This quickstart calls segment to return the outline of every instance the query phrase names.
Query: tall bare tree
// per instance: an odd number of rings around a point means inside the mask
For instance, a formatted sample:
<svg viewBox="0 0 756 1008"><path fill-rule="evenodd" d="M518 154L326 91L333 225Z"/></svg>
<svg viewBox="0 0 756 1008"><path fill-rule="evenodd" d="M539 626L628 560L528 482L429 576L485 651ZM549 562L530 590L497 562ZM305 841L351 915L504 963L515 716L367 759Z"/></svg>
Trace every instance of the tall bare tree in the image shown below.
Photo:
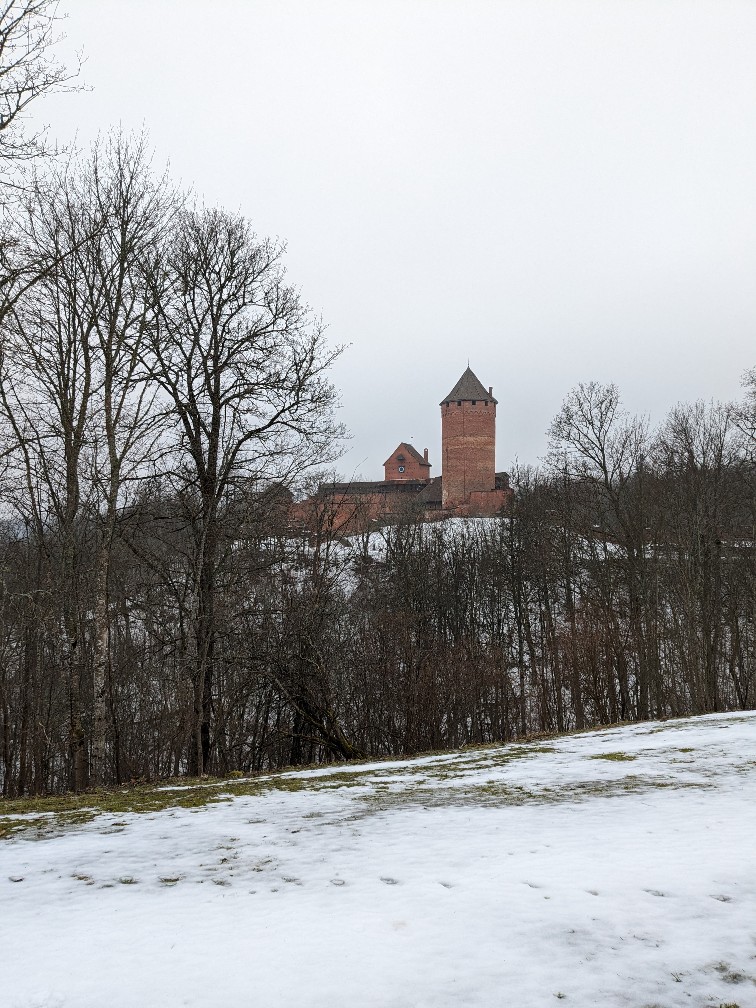
<svg viewBox="0 0 756 1008"><path fill-rule="evenodd" d="M147 281L177 205L177 198L166 178L151 175L145 137L130 139L115 135L95 149L88 165L77 179L77 200L103 221L87 244L75 248L76 267L84 281L85 303L82 307L92 318L90 341L97 361L98 383L93 439L94 519L97 539L94 565L93 716L90 774L94 785L104 780L106 720L106 683L109 655L110 623L108 608L110 566L118 517L129 504L129 491L135 479L146 476L145 465L154 460L160 429L154 389L140 360L155 323L155 308L148 294Z"/></svg>
<svg viewBox="0 0 756 1008"><path fill-rule="evenodd" d="M145 285L173 202L164 180L151 178L144 139L130 140L116 136L97 146L88 160L72 161L25 197L24 237L39 261L49 263L36 282L24 290L8 318L0 385L0 398L26 488L24 504L33 516L40 541L59 543L59 583L67 649L67 674L71 699L71 739L74 786L85 786L89 750L91 782L100 784L104 778L106 718L105 690L109 650L108 586L111 554L118 515L127 503L129 485L151 453L157 434L153 395L139 358L154 316ZM88 734L81 702L86 612L92 612L91 650L93 665L91 728Z"/></svg>
<svg viewBox="0 0 756 1008"><path fill-rule="evenodd" d="M158 326L147 357L155 380L165 392L177 429L173 476L193 530L194 652L191 658L195 702L189 772L202 774L210 760L212 699L218 620L219 564L232 544L234 532L224 533L223 502L242 480L249 486L275 476L278 480L334 457L342 431L332 418L337 396L326 375L338 352L326 346L322 329L293 288L285 283L281 244L257 238L243 216L205 209L182 212L164 258L163 269L155 274L154 298L158 309Z"/></svg>

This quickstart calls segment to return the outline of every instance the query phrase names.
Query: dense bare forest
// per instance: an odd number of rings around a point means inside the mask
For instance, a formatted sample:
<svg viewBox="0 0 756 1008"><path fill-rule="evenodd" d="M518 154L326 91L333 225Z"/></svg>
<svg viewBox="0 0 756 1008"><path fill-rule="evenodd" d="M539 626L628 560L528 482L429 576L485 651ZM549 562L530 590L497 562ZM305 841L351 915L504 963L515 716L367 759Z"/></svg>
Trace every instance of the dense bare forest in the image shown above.
<svg viewBox="0 0 756 1008"><path fill-rule="evenodd" d="M747 376L743 403L681 406L656 430L622 412L615 388L586 384L568 395L550 430L551 454L541 468L514 472L515 503L500 518L426 523L409 511L348 540L334 534L327 504L309 530L291 524L289 501L340 438L328 369L336 353L283 275L280 245L258 239L240 216L197 207L151 174L142 142L114 138L36 183L18 203L3 251L2 360L0 366L3 513L0 549L0 773L3 795L17 795L175 775L248 771L366 755L393 755L615 722L754 706L756 695L756 483L754 465L754 375Z"/></svg>

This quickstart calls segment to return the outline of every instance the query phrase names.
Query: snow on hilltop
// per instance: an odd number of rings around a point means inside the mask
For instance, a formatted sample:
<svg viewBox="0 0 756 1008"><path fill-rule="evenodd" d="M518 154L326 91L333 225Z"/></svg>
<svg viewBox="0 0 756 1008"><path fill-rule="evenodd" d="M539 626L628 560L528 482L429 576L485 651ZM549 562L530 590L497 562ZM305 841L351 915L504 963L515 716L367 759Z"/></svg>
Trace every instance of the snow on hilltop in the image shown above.
<svg viewBox="0 0 756 1008"><path fill-rule="evenodd" d="M756 801L756 714L727 714L599 731L527 745L488 748L417 759L291 773L253 782L207 787L215 803L136 814L99 814L87 822L39 833L37 824L0 842L0 1003L11 1008L242 1008L399 1008L585 1006L756 1006ZM182 788L161 792L161 801L179 800Z"/></svg>

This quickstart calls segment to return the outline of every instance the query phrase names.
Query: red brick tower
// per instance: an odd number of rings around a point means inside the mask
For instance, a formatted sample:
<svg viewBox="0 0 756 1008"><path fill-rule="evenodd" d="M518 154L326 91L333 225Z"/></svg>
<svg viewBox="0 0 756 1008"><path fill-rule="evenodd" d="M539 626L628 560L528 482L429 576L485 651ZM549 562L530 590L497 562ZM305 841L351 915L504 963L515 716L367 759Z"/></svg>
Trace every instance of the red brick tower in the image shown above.
<svg viewBox="0 0 756 1008"><path fill-rule="evenodd" d="M468 366L461 378L441 403L442 427L442 509L460 508L471 504L471 493L478 499L481 492L486 493L496 490L495 459L495 421L497 400L493 397L491 388L486 389Z"/></svg>

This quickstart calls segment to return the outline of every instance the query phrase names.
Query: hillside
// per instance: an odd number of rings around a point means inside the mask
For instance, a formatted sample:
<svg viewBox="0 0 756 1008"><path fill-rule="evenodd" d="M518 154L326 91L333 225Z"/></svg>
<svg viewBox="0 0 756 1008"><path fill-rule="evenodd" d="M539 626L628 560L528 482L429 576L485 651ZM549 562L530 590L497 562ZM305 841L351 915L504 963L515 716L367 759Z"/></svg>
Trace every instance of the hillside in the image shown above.
<svg viewBox="0 0 756 1008"><path fill-rule="evenodd" d="M603 730L533 743L196 786L149 789L62 813L0 808L0 893L1 1003L16 1008L234 1008L240 1006L319 1008L440 1008L450 1006L533 1008L550 1004L649 1007L756 1005L754 838L756 834L756 714L728 714Z"/></svg>

